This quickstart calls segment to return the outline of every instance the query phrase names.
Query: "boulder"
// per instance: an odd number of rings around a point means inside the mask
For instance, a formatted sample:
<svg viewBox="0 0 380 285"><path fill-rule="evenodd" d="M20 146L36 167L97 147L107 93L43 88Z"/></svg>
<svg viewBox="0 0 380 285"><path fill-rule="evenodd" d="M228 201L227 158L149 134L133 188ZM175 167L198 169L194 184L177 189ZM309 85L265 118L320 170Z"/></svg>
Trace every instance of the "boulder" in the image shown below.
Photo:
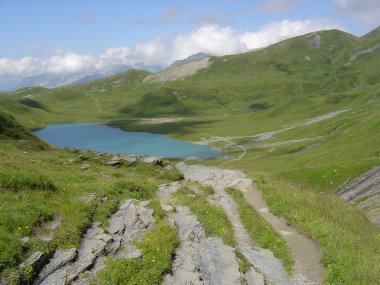
<svg viewBox="0 0 380 285"><path fill-rule="evenodd" d="M141 160L141 162L147 164L158 165L163 166L163 161L161 157L155 157L152 156L148 157L143 157Z"/></svg>
<svg viewBox="0 0 380 285"><path fill-rule="evenodd" d="M126 155L124 156L120 159L129 163L129 165L135 164L137 160L136 157Z"/></svg>

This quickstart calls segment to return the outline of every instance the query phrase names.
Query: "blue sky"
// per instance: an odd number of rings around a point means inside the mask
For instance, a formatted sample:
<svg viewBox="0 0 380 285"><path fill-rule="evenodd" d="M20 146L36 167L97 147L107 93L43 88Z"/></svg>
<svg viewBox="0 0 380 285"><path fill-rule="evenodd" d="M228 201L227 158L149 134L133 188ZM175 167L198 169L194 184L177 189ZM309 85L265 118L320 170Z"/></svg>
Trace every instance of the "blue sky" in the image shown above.
<svg viewBox="0 0 380 285"><path fill-rule="evenodd" d="M166 66L173 60L182 58L196 52L207 52L217 55L242 52L267 45L286 38L316 30L334 28L341 28L359 37L379 25L380 0L324 0L320 1L304 0L275 0L259 1L237 0L180 1L166 0L162 1L80 0L55 1L51 0L0 0L0 77L21 77L41 73L53 73L109 69L114 65L120 63L132 66Z"/></svg>

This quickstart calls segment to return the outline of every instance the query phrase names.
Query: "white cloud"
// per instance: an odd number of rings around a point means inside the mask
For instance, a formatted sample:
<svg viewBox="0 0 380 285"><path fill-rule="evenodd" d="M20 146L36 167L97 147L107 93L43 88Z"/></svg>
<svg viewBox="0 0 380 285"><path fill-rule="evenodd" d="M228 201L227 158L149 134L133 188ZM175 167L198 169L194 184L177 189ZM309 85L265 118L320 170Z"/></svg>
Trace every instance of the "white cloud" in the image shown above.
<svg viewBox="0 0 380 285"><path fill-rule="evenodd" d="M343 29L336 23L328 20L320 19L316 19L314 20L295 21L283 20L285 21L271 23L263 27L257 32L247 32L242 35L241 41L245 44L248 49L254 49L264 47L282 40L292 37L300 35L319 30L323 30L337 28Z"/></svg>
<svg viewBox="0 0 380 285"><path fill-rule="evenodd" d="M178 36L174 39L173 46L173 59L181 59L198 52L203 52L215 55L222 55L240 52L246 50L246 48L240 39L241 35L235 31L230 27L224 27L217 25L205 25L187 34Z"/></svg>
<svg viewBox="0 0 380 285"><path fill-rule="evenodd" d="M380 0L335 0L336 8L337 6L338 11L353 17L369 25L374 26L380 24L380 18L379 20L380 12Z"/></svg>
<svg viewBox="0 0 380 285"><path fill-rule="evenodd" d="M52 74L64 74L74 72L87 72L108 71L119 65L127 65L133 68L156 66L166 67L174 60L181 59L198 52L204 52L216 55L234 54L257 48L261 48L284 39L314 31L340 27L335 23L327 20L315 19L317 20L293 21L286 20L269 24L254 32L250 31L243 33L239 32L228 26L214 25L204 25L186 34L180 34L170 40L161 38L155 38L149 41L136 43L133 47L120 47L107 49L104 53L97 55L83 55L71 52L67 53L59 52L49 58L25 57L17 60L8 58L0 58L0 77L17 77L21 78L29 76L47 73Z"/></svg>

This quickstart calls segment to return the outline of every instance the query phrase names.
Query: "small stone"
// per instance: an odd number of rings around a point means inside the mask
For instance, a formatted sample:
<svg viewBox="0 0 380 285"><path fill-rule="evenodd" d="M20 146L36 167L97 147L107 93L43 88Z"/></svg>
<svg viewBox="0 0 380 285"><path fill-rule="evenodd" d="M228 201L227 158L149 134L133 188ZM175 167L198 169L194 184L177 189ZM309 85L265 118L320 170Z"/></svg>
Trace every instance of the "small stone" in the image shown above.
<svg viewBox="0 0 380 285"><path fill-rule="evenodd" d="M76 157L83 161L87 160L89 158L82 154L81 154Z"/></svg>
<svg viewBox="0 0 380 285"><path fill-rule="evenodd" d="M150 164L163 166L163 161L161 157L145 157L141 159L141 162L146 164Z"/></svg>
<svg viewBox="0 0 380 285"><path fill-rule="evenodd" d="M83 164L82 166L81 164L81 169L84 171L88 170L90 166L89 164Z"/></svg>
<svg viewBox="0 0 380 285"><path fill-rule="evenodd" d="M96 192L95 192L91 193L91 194L80 197L79 199L87 203L88 203L98 198L100 194Z"/></svg>
<svg viewBox="0 0 380 285"><path fill-rule="evenodd" d="M22 247L26 247L28 245L30 238L31 237L22 237L20 240L21 245Z"/></svg>
<svg viewBox="0 0 380 285"><path fill-rule="evenodd" d="M136 157L126 155L121 158L124 162L125 161L129 163L129 165L135 164L137 160Z"/></svg>
<svg viewBox="0 0 380 285"><path fill-rule="evenodd" d="M63 165L69 165L73 163L75 161L72 159L68 159L70 160L63 161Z"/></svg>
<svg viewBox="0 0 380 285"><path fill-rule="evenodd" d="M115 156L110 160L113 161L120 161L120 159L117 155Z"/></svg>
<svg viewBox="0 0 380 285"><path fill-rule="evenodd" d="M169 212L173 211L174 207L170 205L163 205L162 207L164 211Z"/></svg>
<svg viewBox="0 0 380 285"><path fill-rule="evenodd" d="M118 160L112 160L107 162L104 164L110 166L114 167L118 167L122 165L122 162Z"/></svg>

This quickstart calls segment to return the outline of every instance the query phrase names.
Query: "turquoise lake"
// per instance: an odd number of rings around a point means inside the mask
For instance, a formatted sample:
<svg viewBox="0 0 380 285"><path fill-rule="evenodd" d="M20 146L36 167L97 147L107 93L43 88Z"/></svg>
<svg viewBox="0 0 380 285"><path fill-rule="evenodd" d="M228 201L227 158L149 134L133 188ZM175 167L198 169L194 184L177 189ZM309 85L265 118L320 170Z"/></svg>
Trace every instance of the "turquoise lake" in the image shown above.
<svg viewBox="0 0 380 285"><path fill-rule="evenodd" d="M71 124L53 124L41 130L35 132L36 135L51 144L57 147L64 147L84 149L110 153L120 153L132 155L147 156L157 156L171 158L198 157L215 157L221 153L209 147L195 144L171 138L166 135L141 132L126 132L118 128L96 123L73 123Z"/></svg>

